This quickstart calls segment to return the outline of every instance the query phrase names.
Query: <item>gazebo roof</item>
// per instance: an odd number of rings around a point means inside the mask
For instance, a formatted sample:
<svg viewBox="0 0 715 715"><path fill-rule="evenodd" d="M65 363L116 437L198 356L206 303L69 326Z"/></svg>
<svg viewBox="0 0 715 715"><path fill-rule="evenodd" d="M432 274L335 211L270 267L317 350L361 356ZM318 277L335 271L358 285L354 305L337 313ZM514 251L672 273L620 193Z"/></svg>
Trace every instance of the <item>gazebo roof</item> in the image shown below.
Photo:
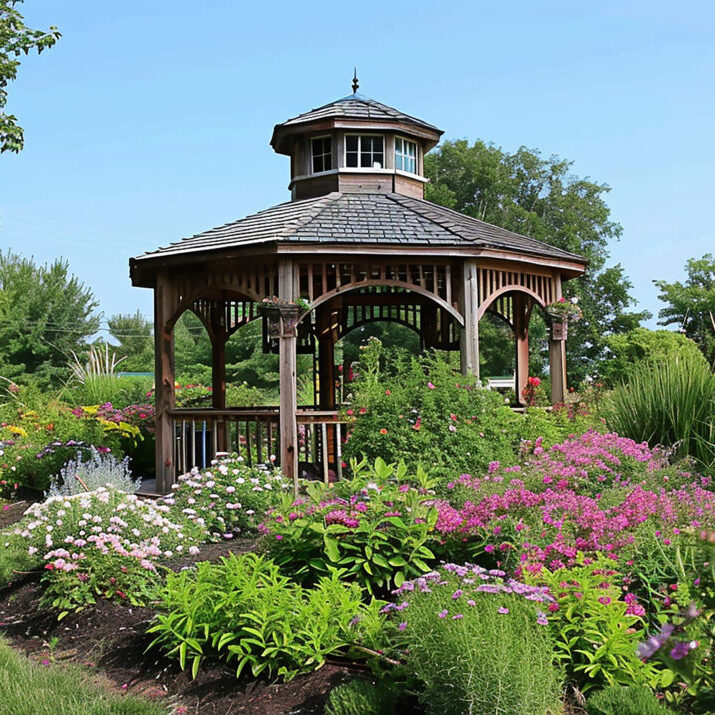
<svg viewBox="0 0 715 715"><path fill-rule="evenodd" d="M209 254L216 251L269 244L311 244L328 249L337 245L372 246L455 248L486 248L584 265L586 261L583 257L424 200L395 193L344 193L334 192L321 197L283 203L230 223L192 236L132 259L132 263L191 254Z"/></svg>

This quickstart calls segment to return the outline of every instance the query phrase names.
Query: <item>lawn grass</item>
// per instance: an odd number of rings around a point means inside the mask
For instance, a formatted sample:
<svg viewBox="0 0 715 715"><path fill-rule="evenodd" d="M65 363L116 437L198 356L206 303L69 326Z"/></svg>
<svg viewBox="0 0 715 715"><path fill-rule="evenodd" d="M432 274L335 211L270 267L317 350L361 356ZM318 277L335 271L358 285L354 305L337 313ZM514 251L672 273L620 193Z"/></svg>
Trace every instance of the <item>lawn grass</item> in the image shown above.
<svg viewBox="0 0 715 715"><path fill-rule="evenodd" d="M111 692L100 676L90 673L78 666L67 664L37 664L12 649L0 638L0 711L5 715L102 715L153 715L167 712L159 705L130 696L124 696Z"/></svg>

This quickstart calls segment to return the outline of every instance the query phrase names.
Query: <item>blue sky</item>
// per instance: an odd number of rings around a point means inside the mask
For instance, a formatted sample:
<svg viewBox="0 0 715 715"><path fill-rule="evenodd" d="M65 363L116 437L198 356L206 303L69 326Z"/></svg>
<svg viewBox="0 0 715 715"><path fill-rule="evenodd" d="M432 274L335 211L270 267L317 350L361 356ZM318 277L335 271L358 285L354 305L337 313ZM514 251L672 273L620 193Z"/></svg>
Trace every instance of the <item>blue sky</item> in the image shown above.
<svg viewBox="0 0 715 715"><path fill-rule="evenodd" d="M681 280L685 260L715 250L712 212L715 163L715 2L609 1L587 3L522 0L434 2L249 2L157 0L144 3L30 0L21 6L31 26L57 25L64 36L51 51L24 59L7 106L25 128L26 148L19 156L0 155L0 245L45 261L64 255L74 272L95 292L106 315L140 310L151 315L151 291L130 287L128 257L288 199L288 159L274 154L268 144L273 124L349 93L353 65L357 65L362 93L440 126L448 139L484 139L512 151L522 145L573 160L573 172L610 185L611 216L625 227L622 240L611 246L612 261L623 264L642 307L656 314L660 306L652 279Z"/></svg>

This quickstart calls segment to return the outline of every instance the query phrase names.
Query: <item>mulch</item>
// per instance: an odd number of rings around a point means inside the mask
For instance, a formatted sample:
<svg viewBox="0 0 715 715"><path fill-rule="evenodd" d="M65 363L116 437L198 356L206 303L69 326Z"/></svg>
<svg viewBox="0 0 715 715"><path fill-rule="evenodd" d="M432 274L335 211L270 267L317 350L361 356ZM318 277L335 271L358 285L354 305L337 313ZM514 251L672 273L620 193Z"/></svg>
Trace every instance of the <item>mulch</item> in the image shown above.
<svg viewBox="0 0 715 715"><path fill-rule="evenodd" d="M145 632L156 612L149 608L128 607L112 601L100 601L94 606L57 621L56 614L40 606L41 589L38 581L40 573L19 574L15 581L0 589L0 633L16 648L35 660L70 661L103 673L120 693L131 693L160 701L178 713L270 715L322 713L329 691L361 671L347 665L329 664L313 673L297 677L289 683L272 683L263 679L236 678L234 671L219 664L204 664L195 681L179 668L175 660L166 659L156 648L146 652L152 637ZM195 561L216 560L231 553L244 553L255 548L255 539L239 538L229 542L203 545L199 554L170 562L169 567L175 570L190 567ZM17 510L20 517L26 506Z"/></svg>

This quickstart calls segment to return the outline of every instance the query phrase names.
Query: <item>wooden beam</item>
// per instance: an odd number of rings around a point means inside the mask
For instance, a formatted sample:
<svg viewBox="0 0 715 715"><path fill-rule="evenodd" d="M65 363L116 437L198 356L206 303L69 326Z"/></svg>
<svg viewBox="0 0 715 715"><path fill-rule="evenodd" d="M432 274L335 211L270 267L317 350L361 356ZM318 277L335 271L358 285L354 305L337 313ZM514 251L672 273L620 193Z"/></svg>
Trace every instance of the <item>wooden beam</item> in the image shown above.
<svg viewBox="0 0 715 715"><path fill-rule="evenodd" d="M516 372L515 388L516 392L516 400L518 404L524 404L523 391L527 384L529 373L529 344L528 323L529 317L528 304L531 300L524 293L514 293L512 298L513 314L513 323L515 339L516 358L515 362Z"/></svg>
<svg viewBox="0 0 715 715"><path fill-rule="evenodd" d="M566 367L565 344L565 340L557 340L549 339L549 355L551 382L551 398L552 404L559 404L565 402L566 388Z"/></svg>

